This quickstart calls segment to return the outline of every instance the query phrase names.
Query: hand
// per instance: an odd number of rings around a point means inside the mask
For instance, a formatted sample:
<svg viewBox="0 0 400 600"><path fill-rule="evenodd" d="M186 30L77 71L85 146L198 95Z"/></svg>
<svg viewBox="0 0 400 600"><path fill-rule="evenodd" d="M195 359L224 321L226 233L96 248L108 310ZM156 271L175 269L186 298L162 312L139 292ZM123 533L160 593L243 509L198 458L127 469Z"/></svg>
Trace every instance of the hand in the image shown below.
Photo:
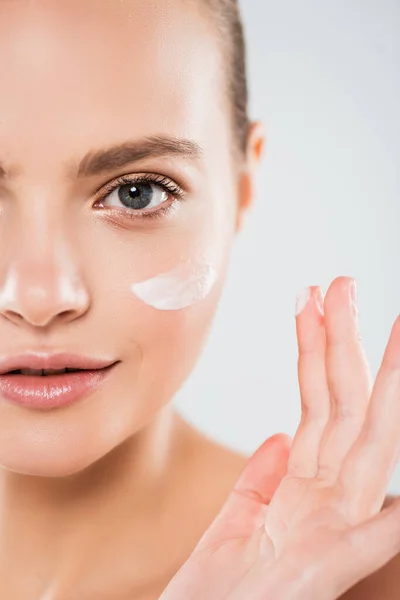
<svg viewBox="0 0 400 600"><path fill-rule="evenodd" d="M334 600L359 581L383 566L400 551L400 502L396 500L380 512L400 450L400 317L394 324L374 386L358 333L358 315L349 293L351 280L342 276L332 283L324 301L320 287L311 287L311 298L296 319L299 354L298 369L302 411L301 421L292 443L288 436L281 433L266 440L249 460L224 506L193 552L164 591L160 600Z"/></svg>

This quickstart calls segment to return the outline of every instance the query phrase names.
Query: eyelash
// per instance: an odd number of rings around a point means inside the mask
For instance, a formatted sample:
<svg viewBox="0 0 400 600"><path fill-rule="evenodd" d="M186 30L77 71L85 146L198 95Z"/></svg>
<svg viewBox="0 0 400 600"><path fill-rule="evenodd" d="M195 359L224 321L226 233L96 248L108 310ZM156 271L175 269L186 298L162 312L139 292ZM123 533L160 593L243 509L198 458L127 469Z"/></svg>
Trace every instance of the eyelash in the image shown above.
<svg viewBox="0 0 400 600"><path fill-rule="evenodd" d="M125 185L145 183L153 183L161 188L176 200L183 200L186 195L182 188L167 177L161 175L149 174L121 176L111 183L105 185L101 194L102 198L99 202L103 200L116 189ZM129 208L121 209L125 216L132 219L160 219L171 209L172 203L155 210L146 212L145 211L131 210ZM106 207L110 210L115 210L120 211L120 209L113 207L112 208Z"/></svg>

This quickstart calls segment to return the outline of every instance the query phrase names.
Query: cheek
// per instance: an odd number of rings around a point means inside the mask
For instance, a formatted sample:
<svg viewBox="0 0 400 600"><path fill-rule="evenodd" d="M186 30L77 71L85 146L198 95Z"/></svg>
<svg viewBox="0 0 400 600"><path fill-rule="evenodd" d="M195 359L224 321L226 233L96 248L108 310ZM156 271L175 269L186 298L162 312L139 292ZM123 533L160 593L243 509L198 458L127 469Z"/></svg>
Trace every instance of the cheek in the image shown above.
<svg viewBox="0 0 400 600"><path fill-rule="evenodd" d="M132 296L132 302L137 308L140 319L134 334L141 351L140 375L137 382L136 392L142 407L155 410L169 401L191 373L205 344L221 293L226 270L222 264L217 274L213 275L212 284L208 279L207 286L200 291L189 275L187 279L180 279L188 267L185 263L172 271L173 275L162 275L143 284L151 286L142 288L146 293L148 301L152 299L152 304L158 304L159 309ZM176 286L175 277L181 281L181 286Z"/></svg>
<svg viewBox="0 0 400 600"><path fill-rule="evenodd" d="M125 285L125 300L133 317L131 331L142 351L143 367L147 364L158 365L159 370L168 368L170 375L174 371L185 372L193 363L202 344L218 302L226 272L228 253L226 244L220 239L217 245L205 237L188 236L184 235L165 240L162 245L158 239L159 250L151 252L138 269L132 269Z"/></svg>
<svg viewBox="0 0 400 600"><path fill-rule="evenodd" d="M155 225L147 224L135 231L105 231L101 245L105 258L99 262L97 277L103 277L104 283L111 284L112 288L107 291L107 296L114 295L119 305L124 304L125 314L131 313L133 318L143 312L156 318L156 311L180 311L202 304L212 292L219 280L224 274L226 259L229 254L234 232L234 216L231 211L220 208L208 211L204 209L172 224ZM101 244L94 241L90 246L99 248Z"/></svg>
<svg viewBox="0 0 400 600"><path fill-rule="evenodd" d="M115 232L112 241L109 232L103 231L103 260L97 262L97 272L99 296L99 311L106 315L109 333L113 338L113 344L121 359L131 363L133 372L140 352L140 368L134 388L142 406L153 406L166 402L182 383L192 369L203 346L216 309L224 281L234 230L234 218L224 219L197 219L188 224L182 223L178 226L156 227L137 232ZM99 244L89 245L99 248ZM107 240L107 251L104 245Z"/></svg>
<svg viewBox="0 0 400 600"><path fill-rule="evenodd" d="M141 282L132 284L131 289L135 296L136 296L146 304L158 310L170 311L183 309L196 304L204 300L210 293L218 278L218 272L214 265L203 262L201 258L196 258L181 264L171 270Z"/></svg>

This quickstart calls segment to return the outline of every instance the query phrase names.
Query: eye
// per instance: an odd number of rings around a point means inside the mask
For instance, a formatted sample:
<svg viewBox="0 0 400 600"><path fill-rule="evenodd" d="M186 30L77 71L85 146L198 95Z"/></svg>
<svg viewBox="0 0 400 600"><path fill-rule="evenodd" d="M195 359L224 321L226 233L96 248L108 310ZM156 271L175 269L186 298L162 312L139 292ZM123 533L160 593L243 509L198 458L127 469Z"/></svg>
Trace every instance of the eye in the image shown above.
<svg viewBox="0 0 400 600"><path fill-rule="evenodd" d="M118 216L134 219L160 219L168 215L176 206L178 202L186 200L187 192L182 187L165 175L150 173L124 175L105 185L97 195L98 200L93 207L100 208L121 209Z"/></svg>
<svg viewBox="0 0 400 600"><path fill-rule="evenodd" d="M145 209L151 209L156 208L169 199L170 193L164 189L161 185L148 181L133 180L121 185L117 185L100 203L104 206L110 206L126 208L136 211L142 211Z"/></svg>

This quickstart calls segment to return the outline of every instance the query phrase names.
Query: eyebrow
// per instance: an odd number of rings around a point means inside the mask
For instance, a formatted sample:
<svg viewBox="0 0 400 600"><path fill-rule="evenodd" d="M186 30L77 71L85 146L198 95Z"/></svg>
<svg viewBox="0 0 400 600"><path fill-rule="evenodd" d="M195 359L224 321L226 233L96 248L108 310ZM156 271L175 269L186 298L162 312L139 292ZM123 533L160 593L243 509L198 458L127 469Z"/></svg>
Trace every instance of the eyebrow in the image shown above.
<svg viewBox="0 0 400 600"><path fill-rule="evenodd" d="M101 174L105 172L122 168L132 163L151 157L160 157L177 156L187 160L198 160L203 154L203 150L194 140L176 138L169 136L151 136L136 140L131 140L103 149L92 150L87 153L78 164L70 163L68 170L69 177L78 179ZM7 170L0 163L0 179L11 178L17 169Z"/></svg>

